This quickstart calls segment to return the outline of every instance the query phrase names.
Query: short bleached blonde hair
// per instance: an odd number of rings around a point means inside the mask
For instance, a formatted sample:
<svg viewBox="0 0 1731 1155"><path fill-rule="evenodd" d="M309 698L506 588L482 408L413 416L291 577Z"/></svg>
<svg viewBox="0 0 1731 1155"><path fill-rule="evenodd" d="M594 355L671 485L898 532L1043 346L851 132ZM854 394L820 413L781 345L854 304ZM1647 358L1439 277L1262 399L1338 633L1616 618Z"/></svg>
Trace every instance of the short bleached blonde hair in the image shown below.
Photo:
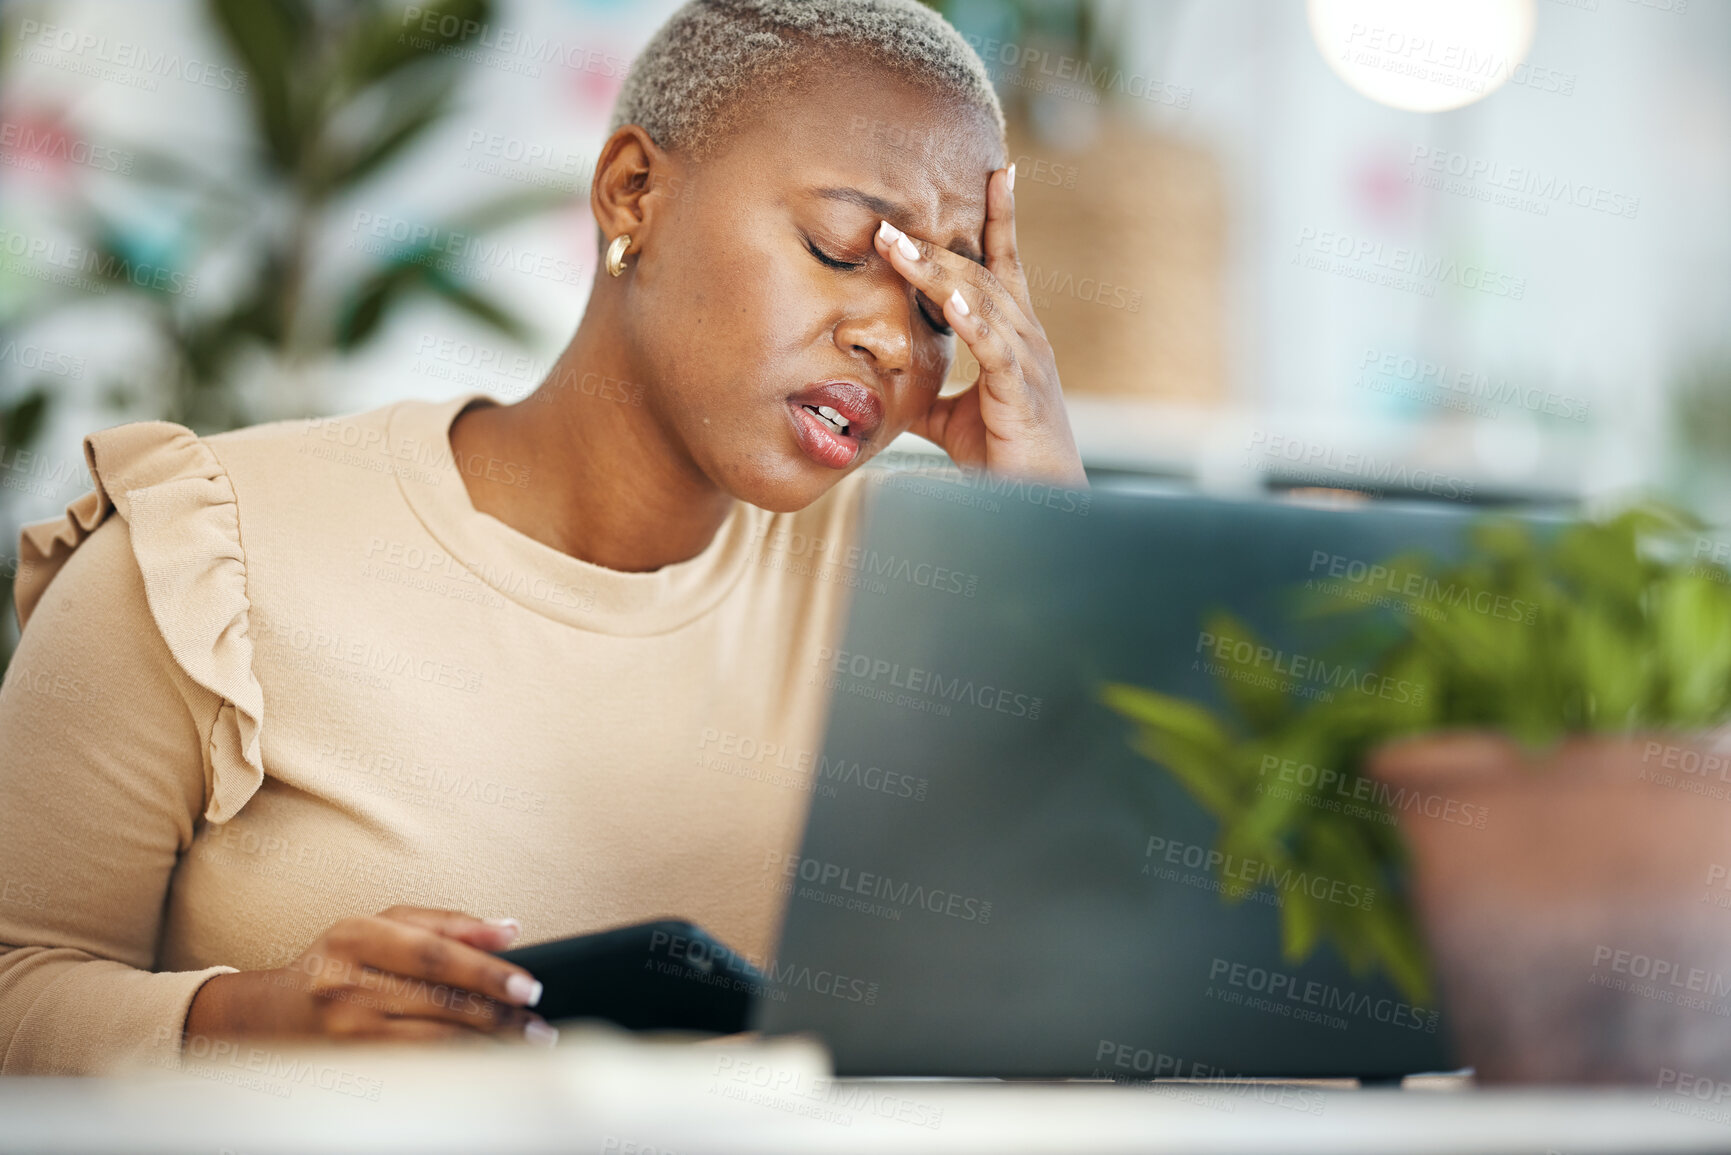
<svg viewBox="0 0 1731 1155"><path fill-rule="evenodd" d="M691 0L671 16L634 62L616 102L609 132L629 123L641 126L661 148L700 154L710 150L734 123L733 113L760 89L808 64L860 56L923 88L954 97L984 113L1002 136L1005 118L988 74L978 55L942 16L914 0Z"/></svg>

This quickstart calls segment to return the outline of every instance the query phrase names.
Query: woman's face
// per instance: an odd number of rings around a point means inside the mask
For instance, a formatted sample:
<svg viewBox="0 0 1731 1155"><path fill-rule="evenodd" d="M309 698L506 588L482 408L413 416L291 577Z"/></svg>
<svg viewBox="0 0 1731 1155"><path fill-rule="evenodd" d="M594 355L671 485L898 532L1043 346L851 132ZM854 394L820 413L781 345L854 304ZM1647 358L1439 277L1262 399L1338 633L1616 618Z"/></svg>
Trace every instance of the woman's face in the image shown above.
<svg viewBox="0 0 1731 1155"><path fill-rule="evenodd" d="M931 404L952 363L954 344L938 305L917 294L873 247L880 220L979 262L988 175L1004 163L1002 143L991 121L959 101L924 92L879 69L858 65L822 70L793 86L751 102L748 119L702 162L669 155L670 174L636 255L622 311L647 384L646 403L669 437L707 478L733 496L778 512L803 508L899 435Z"/></svg>

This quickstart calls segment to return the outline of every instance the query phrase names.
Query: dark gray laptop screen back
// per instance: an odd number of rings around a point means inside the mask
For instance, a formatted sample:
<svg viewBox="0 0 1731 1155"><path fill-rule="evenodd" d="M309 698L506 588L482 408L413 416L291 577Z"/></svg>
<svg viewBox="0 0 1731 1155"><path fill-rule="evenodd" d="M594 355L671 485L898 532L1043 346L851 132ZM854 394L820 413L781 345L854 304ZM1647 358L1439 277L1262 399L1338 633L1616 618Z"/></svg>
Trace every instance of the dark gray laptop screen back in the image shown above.
<svg viewBox="0 0 1731 1155"><path fill-rule="evenodd" d="M1294 619L1293 594L1325 558L1376 560L1417 545L1454 553L1466 518L1460 510L1381 506L1347 510L1097 491L1083 496L1030 487L896 477L875 486L844 647L814 656L808 675L832 682L831 712L802 852L765 866L788 897L778 984L759 1009L765 1031L816 1030L829 1042L842 1074L1138 1076L1185 1074L1382 1075L1447 1068L1446 1030L1434 1008L1409 1006L1388 983L1355 979L1326 945L1300 966L1282 959L1274 893L1228 906L1197 867L1215 844L1215 825L1167 771L1130 749L1128 722L1099 702L1099 686L1114 680L1217 703L1221 698L1199 642L1208 615L1225 608L1295 653L1325 644L1327 625Z"/></svg>

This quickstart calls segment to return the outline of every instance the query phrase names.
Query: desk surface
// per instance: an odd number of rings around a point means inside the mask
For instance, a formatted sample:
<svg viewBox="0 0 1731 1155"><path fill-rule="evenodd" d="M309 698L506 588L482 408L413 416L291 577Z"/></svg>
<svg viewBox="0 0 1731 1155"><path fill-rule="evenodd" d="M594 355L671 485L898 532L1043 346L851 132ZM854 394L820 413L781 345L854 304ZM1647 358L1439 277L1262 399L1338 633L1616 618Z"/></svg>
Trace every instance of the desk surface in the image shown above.
<svg viewBox="0 0 1731 1155"><path fill-rule="evenodd" d="M1273 1083L1127 1085L829 1079L822 1050L793 1040L741 1045L647 1045L604 1035L579 1035L551 1052L514 1047L431 1052L285 1049L247 1044L169 1069L87 1079L0 1079L0 1151L255 1154L325 1152L579 1152L600 1155L669 1155L855 1152L1250 1153L1526 1152L1531 1153L1731 1151L1731 1103L1655 1089L1619 1091L1360 1090Z"/></svg>

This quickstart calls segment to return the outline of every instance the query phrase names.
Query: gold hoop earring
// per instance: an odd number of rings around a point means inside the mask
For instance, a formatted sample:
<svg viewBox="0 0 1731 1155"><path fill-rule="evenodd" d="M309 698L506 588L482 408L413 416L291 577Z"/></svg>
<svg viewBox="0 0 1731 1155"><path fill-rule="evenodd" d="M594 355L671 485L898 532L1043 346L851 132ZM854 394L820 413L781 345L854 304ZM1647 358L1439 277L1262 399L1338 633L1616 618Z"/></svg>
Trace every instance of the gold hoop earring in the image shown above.
<svg viewBox="0 0 1731 1155"><path fill-rule="evenodd" d="M625 266L624 256L632 241L631 234L625 233L618 236L611 242L606 253L606 266L610 276L617 277L623 273Z"/></svg>

